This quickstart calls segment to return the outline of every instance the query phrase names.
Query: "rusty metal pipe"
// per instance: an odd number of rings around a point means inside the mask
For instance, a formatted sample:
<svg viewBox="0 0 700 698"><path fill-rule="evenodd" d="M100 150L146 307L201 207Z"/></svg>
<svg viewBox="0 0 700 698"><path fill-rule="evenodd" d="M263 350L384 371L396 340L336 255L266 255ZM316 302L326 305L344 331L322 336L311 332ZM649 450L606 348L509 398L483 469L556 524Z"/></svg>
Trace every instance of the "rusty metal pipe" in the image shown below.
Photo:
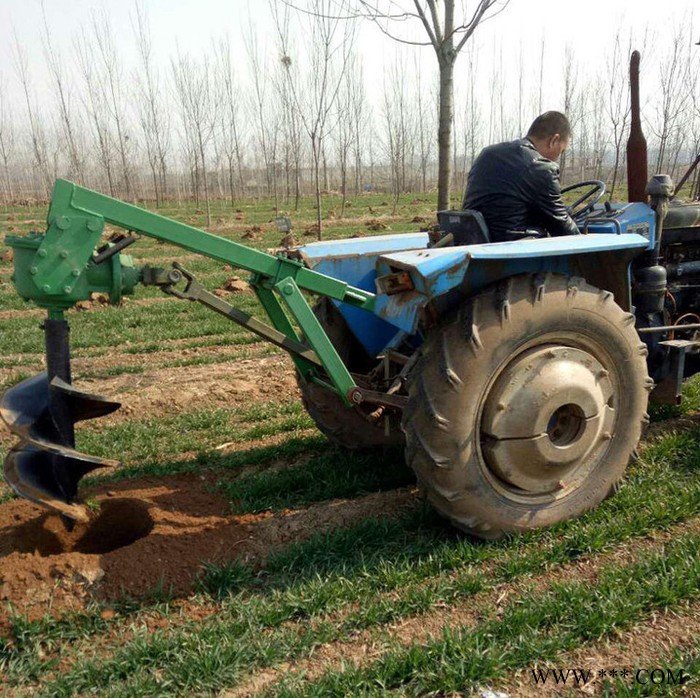
<svg viewBox="0 0 700 698"><path fill-rule="evenodd" d="M641 126L639 84L640 52L635 50L632 54L630 62L631 117L630 135L627 144L628 201L633 202L643 202L647 200L645 190L648 178L647 145Z"/></svg>

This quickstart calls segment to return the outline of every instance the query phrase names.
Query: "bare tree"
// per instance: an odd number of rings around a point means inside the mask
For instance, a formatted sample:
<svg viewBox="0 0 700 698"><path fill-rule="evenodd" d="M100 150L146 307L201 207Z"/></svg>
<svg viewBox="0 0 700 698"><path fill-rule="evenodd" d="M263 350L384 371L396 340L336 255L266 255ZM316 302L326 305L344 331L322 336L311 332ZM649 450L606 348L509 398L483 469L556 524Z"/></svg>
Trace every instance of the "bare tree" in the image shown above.
<svg viewBox="0 0 700 698"><path fill-rule="evenodd" d="M173 77L180 108L183 129L188 141L189 152L192 157L194 167L191 171L194 187L197 191L200 176L202 181L207 217L207 227L211 226L211 209L207 168L207 152L216 122L215 105L217 101L212 83L209 58L205 55L200 62L179 53L172 63Z"/></svg>
<svg viewBox="0 0 700 698"><path fill-rule="evenodd" d="M408 98L405 88L407 77L405 68L406 60L398 51L395 59L389 71L385 73L383 92L382 116L384 123L384 149L389 162L391 189L393 196L393 204L392 215L396 214L400 195L406 188L406 174L414 130L410 118L410 114L413 110L409 109Z"/></svg>
<svg viewBox="0 0 700 698"><path fill-rule="evenodd" d="M539 76L538 86L539 84L537 113L541 114L543 110L543 97L544 77L545 55L546 43L544 31L543 31L541 40L540 49Z"/></svg>
<svg viewBox="0 0 700 698"><path fill-rule="evenodd" d="M364 144L371 131L372 111L367 99L363 81L359 80L353 82L354 88L351 94L351 104L352 134L353 138L355 194L359 194L362 188L363 176L363 160ZM358 69L361 73L361 63Z"/></svg>
<svg viewBox="0 0 700 698"><path fill-rule="evenodd" d="M334 131L334 140L340 176L341 202L340 218L345 216L348 182L348 170L354 135L353 120L353 106L359 86L362 70L361 65L354 51L349 57L350 65L344 76L334 110L334 120L336 125Z"/></svg>
<svg viewBox="0 0 700 698"><path fill-rule="evenodd" d="M291 199L293 187L294 197L294 210L299 210L301 195L301 168L304 149L303 144L303 130L291 90L290 83L287 77L286 68L287 59L283 55L280 65L281 70L278 74L278 90L282 103L282 120L284 141L283 148L285 163L285 185L287 203Z"/></svg>
<svg viewBox="0 0 700 698"><path fill-rule="evenodd" d="M415 0L411 3L391 2L391 10L387 11L380 9L378 0L356 0L364 15L376 23L383 33L398 41L416 45L429 45L433 47L437 60L439 73L438 174L438 210L449 208L452 167L452 152L454 109L454 67L460 52L481 22L496 15L506 7L510 0L475 0L474 9L468 12L464 3L460 3L462 10L456 17L456 0ZM407 25L407 20L417 20L427 35L428 42L415 41L395 33L397 25Z"/></svg>
<svg viewBox="0 0 700 698"><path fill-rule="evenodd" d="M688 123L688 127L690 131L691 149L691 155L697 157L700 153L700 57L696 50L690 58L691 66L690 98L692 106L692 111ZM690 194L693 199L700 199L700 171L696 168L695 174L691 185Z"/></svg>
<svg viewBox="0 0 700 698"><path fill-rule="evenodd" d="M415 102L417 106L416 113L416 129L418 138L420 175L420 192L425 192L427 188L427 175L428 165L433 152L431 133L434 132L436 111L434 107L436 102L429 90L427 97L421 68L419 60L415 60L416 92ZM474 84L470 80L470 85Z"/></svg>
<svg viewBox="0 0 700 698"><path fill-rule="evenodd" d="M566 179L568 165L574 165L574 154L578 149L577 142L583 142L583 134L576 135L576 129L579 118L578 107L581 101L578 89L579 75L572 46L568 43L565 48L564 65L564 93L563 97L564 113L568 116L573 134L572 146L561 155L560 166L562 182Z"/></svg>
<svg viewBox="0 0 700 698"><path fill-rule="evenodd" d="M276 194L276 184L274 176L275 168L274 160L277 142L277 115L270 91L270 81L266 55L261 56L258 35L252 23L250 23L244 39L253 81L253 88L251 97L252 107L256 122L256 137L264 163L267 195Z"/></svg>
<svg viewBox="0 0 700 698"><path fill-rule="evenodd" d="M66 144L69 161L69 177L83 181L83 165L78 143L78 134L81 127L74 122L74 116L71 109L68 81L65 74L65 65L59 52L54 48L49 28L44 5L42 0L42 10L44 29L43 43L45 56L58 102L58 109L63 139Z"/></svg>
<svg viewBox="0 0 700 698"><path fill-rule="evenodd" d="M12 117L7 104L5 84L3 76L0 74L0 155L4 176L5 202L10 203L14 196L11 169L11 163L13 158L15 145L15 135L12 121Z"/></svg>
<svg viewBox="0 0 700 698"><path fill-rule="evenodd" d="M615 36L612 53L607 62L606 69L607 80L606 85L607 96L606 111L612 130L612 146L614 150L614 162L612 170L612 179L609 192L609 199L613 199L618 180L619 171L624 155L624 145L630 117L630 95L627 77L627 58L631 53L631 38L623 48L619 29Z"/></svg>
<svg viewBox="0 0 700 698"><path fill-rule="evenodd" d="M99 60L99 82L103 90L104 98L114 130L116 137L116 144L121 170L121 175L126 197L131 200L134 196L130 138L127 128L127 120L125 110L123 89L125 82L120 59L116 46L109 18L106 13L92 15L91 28L95 43L95 54Z"/></svg>
<svg viewBox="0 0 700 698"><path fill-rule="evenodd" d="M109 194L113 197L117 195L113 160L115 151L113 137L111 133L109 111L101 84L100 76L95 65L91 42L83 30L80 37L75 43L75 48L79 70L83 78L85 88L81 93L84 112L88 117L88 124L93 132L102 168L102 175L106 177Z"/></svg>
<svg viewBox="0 0 700 698"><path fill-rule="evenodd" d="M604 112L606 101L606 87L603 79L600 77L593 82L589 89L590 102L586 99L586 110L584 115L586 123L590 123L590 144L592 148L590 166L592 170L594 179L603 180L603 168L610 141L610 127L601 116Z"/></svg>
<svg viewBox="0 0 700 698"><path fill-rule="evenodd" d="M470 163L474 162L478 145L480 141L480 133L481 126L480 109L476 93L475 86L473 81L469 81L468 85L467 102L466 108L468 112L466 121L467 125L469 144L469 155ZM469 65L468 74L473 75L477 73L478 67L476 53L473 44L470 44L467 51Z"/></svg>
<svg viewBox="0 0 700 698"><path fill-rule="evenodd" d="M293 57L288 26L287 4L282 11L278 4L272 3L282 61L289 82L290 94L302 125L309 139L311 147L317 215L318 237L322 238L322 203L320 177L324 151L324 141L328 134L329 121L348 67L354 36L354 25L334 15L334 0L309 0L308 19L305 64Z"/></svg>
<svg viewBox="0 0 700 698"><path fill-rule="evenodd" d="M657 108L656 118L652 123L652 129L658 140L658 150L656 164L656 172L660 172L671 167L672 159L672 147L674 139L678 139L679 120L689 101L690 96L687 87L692 79L689 70L690 65L685 59L687 37L680 24L676 29L665 56L661 60L659 70L659 80L660 98Z"/></svg>
<svg viewBox="0 0 700 698"><path fill-rule="evenodd" d="M137 107L138 119L144 136L147 157L153 183L157 208L168 194L167 177L167 158L171 146L169 113L162 103L162 92L158 73L153 63L150 28L144 7L136 1L135 30L139 61L139 68L137 81L139 96Z"/></svg>
<svg viewBox="0 0 700 698"><path fill-rule="evenodd" d="M217 52L216 77L221 93L219 143L227 164L228 183L231 206L235 206L235 193L237 187L242 194L244 187L242 165L243 160L239 106L241 99L241 88L236 79L231 58L230 40L228 36L218 43Z"/></svg>
<svg viewBox="0 0 700 698"><path fill-rule="evenodd" d="M40 177L40 185L34 188L40 190L45 197L49 195L52 179L49 164L45 129L37 112L37 108L32 94L27 56L16 34L14 36L13 49L15 68L21 84L26 106L31 140L31 147L35 168L34 172Z"/></svg>

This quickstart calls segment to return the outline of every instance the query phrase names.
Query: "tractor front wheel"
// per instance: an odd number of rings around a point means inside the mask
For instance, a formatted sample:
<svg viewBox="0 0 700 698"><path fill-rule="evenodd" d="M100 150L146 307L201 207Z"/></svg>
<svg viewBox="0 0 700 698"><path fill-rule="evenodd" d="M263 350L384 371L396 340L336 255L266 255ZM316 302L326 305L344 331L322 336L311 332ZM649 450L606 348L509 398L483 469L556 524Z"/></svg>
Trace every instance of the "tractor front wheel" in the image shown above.
<svg viewBox="0 0 700 698"><path fill-rule="evenodd" d="M588 285L583 279L552 275L517 276L482 294L467 300L449 320L429 336L421 349L421 357L409 379L409 404L403 415L407 459L432 504L458 527L481 538L496 538L508 531L516 532L551 525L577 516L600 503L619 483L647 420L646 407L652 383L647 374L646 351L634 327L634 317L617 306L611 293Z"/></svg>

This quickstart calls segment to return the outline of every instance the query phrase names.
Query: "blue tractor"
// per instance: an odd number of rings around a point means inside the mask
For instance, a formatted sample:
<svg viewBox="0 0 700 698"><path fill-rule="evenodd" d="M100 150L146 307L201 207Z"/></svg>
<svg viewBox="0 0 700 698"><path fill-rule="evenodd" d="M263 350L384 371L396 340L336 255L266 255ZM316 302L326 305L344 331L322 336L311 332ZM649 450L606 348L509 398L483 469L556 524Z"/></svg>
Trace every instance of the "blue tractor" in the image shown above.
<svg viewBox="0 0 700 698"><path fill-rule="evenodd" d="M95 292L106 293L115 304L138 283L157 286L167 294L203 304L289 352L294 361L305 406L324 435L345 448L401 447L429 501L458 527L483 539L546 526L580 515L616 490L645 428L649 397L674 404L680 400L682 378L697 372L700 320L700 205L673 202L674 187L667 176L654 176L639 201L621 204L599 203L606 189L602 182L589 182L573 207L582 235L492 243L482 216L474 211L442 211L436 234L411 233L314 243L273 256L60 180L56 183L45 232L6 238L13 249L17 293L49 311L44 324L48 371L9 389L0 401L0 414L20 440L5 459L5 477L16 492L75 521L89 518L78 494L78 482L88 471L113 462L75 450L74 423L109 413L120 405L84 392L72 384L66 310ZM243 312L207 290L177 261L168 269L135 266L122 250L146 235L251 272L250 282L268 318L267 323ZM105 222L129 231L109 243L101 240Z"/></svg>

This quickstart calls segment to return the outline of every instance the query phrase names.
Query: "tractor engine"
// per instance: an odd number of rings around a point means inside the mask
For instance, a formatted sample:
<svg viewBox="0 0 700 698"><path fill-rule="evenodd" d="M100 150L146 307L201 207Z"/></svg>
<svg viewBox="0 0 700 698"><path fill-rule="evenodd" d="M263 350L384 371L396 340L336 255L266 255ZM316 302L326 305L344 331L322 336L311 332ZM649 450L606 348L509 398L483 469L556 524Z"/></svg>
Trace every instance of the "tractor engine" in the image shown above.
<svg viewBox="0 0 700 698"><path fill-rule="evenodd" d="M700 323L700 227L670 227L676 224L685 222L680 217L685 217L688 224L691 212L695 214L696 225L700 224L700 205L695 206L671 206L664 226L663 245L661 252L661 262L666 269L668 286L666 308L672 325L689 322Z"/></svg>

